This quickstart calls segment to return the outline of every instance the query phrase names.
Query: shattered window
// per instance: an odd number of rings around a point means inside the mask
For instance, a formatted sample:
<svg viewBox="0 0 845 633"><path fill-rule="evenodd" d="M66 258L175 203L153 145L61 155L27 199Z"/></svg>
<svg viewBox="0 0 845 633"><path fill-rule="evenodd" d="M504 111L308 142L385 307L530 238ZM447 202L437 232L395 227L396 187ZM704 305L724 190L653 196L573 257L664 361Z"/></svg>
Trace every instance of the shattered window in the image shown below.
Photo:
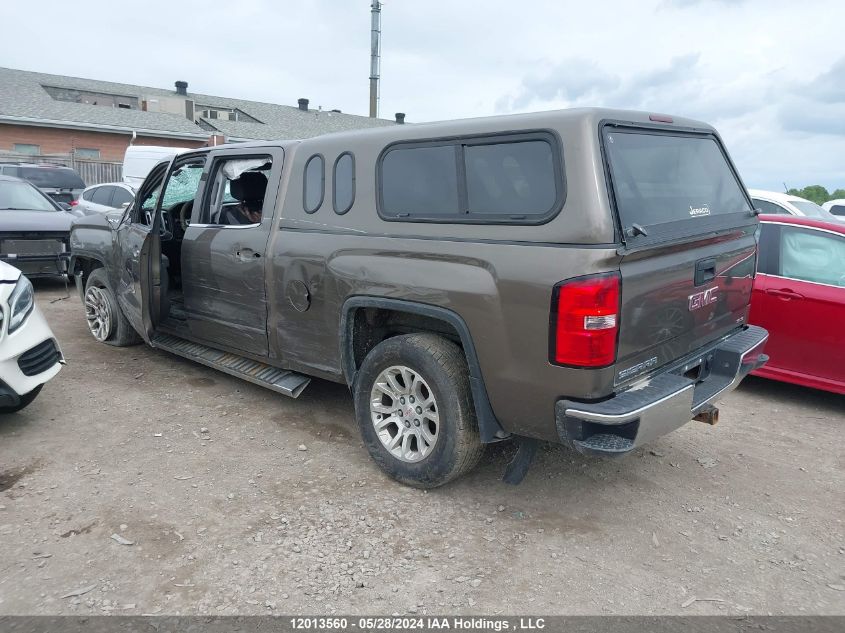
<svg viewBox="0 0 845 633"><path fill-rule="evenodd" d="M199 187L200 178L203 172L204 164L191 163L180 167L173 173L168 181L162 204L163 208L170 208L175 205L186 202L195 198Z"/></svg>

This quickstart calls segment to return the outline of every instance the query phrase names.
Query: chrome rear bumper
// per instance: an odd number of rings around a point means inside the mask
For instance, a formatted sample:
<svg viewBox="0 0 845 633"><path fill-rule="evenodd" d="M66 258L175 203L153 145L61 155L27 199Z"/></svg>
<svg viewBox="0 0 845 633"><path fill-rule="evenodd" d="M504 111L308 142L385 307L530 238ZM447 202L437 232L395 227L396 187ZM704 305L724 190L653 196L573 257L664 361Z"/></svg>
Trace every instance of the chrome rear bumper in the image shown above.
<svg viewBox="0 0 845 633"><path fill-rule="evenodd" d="M626 453L682 426L699 414L708 410L715 399L733 390L748 373L762 366L769 359L763 352L768 335L765 329L755 326L748 326L702 354L704 369L697 380L684 376L685 366L672 366L661 373L651 377L608 399L597 403L583 403L565 399L557 402L555 410L557 429L562 441L582 452L615 455Z"/></svg>

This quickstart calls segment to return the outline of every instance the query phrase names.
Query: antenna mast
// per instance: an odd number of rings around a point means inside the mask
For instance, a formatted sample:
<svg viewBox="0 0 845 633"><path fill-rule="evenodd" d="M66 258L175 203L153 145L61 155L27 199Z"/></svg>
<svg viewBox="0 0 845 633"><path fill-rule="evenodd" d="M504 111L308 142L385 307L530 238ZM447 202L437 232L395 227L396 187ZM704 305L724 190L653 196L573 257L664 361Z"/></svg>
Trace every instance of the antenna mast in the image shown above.
<svg viewBox="0 0 845 633"><path fill-rule="evenodd" d="M379 94L380 64L381 11L381 2L378 0L372 0L371 7L371 55L370 84L370 96L369 117L374 118L378 117Z"/></svg>

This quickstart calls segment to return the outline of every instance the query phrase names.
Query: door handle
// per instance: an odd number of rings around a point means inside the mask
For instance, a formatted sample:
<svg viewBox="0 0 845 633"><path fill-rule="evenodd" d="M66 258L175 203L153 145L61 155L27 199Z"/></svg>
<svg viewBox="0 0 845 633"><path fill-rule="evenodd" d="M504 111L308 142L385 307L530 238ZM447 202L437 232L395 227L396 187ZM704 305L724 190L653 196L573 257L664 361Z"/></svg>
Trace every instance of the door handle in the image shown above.
<svg viewBox="0 0 845 633"><path fill-rule="evenodd" d="M793 300L803 299L803 295L789 289L767 289L766 293L770 295L776 296L784 300Z"/></svg>
<svg viewBox="0 0 845 633"><path fill-rule="evenodd" d="M699 286L713 280L716 275L716 258L710 258L712 259L702 260L697 262L695 268L694 282L695 286Z"/></svg>

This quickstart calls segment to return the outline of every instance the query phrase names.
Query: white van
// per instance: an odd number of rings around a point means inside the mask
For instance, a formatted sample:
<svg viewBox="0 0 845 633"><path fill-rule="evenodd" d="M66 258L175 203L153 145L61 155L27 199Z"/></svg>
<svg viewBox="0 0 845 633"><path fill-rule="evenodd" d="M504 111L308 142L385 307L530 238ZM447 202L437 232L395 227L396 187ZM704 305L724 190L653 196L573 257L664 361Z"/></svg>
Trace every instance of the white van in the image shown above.
<svg viewBox="0 0 845 633"><path fill-rule="evenodd" d="M129 146L126 151L123 162L122 175L123 181L134 188L137 189L151 170L159 161L168 159L191 148L177 147L149 146Z"/></svg>

